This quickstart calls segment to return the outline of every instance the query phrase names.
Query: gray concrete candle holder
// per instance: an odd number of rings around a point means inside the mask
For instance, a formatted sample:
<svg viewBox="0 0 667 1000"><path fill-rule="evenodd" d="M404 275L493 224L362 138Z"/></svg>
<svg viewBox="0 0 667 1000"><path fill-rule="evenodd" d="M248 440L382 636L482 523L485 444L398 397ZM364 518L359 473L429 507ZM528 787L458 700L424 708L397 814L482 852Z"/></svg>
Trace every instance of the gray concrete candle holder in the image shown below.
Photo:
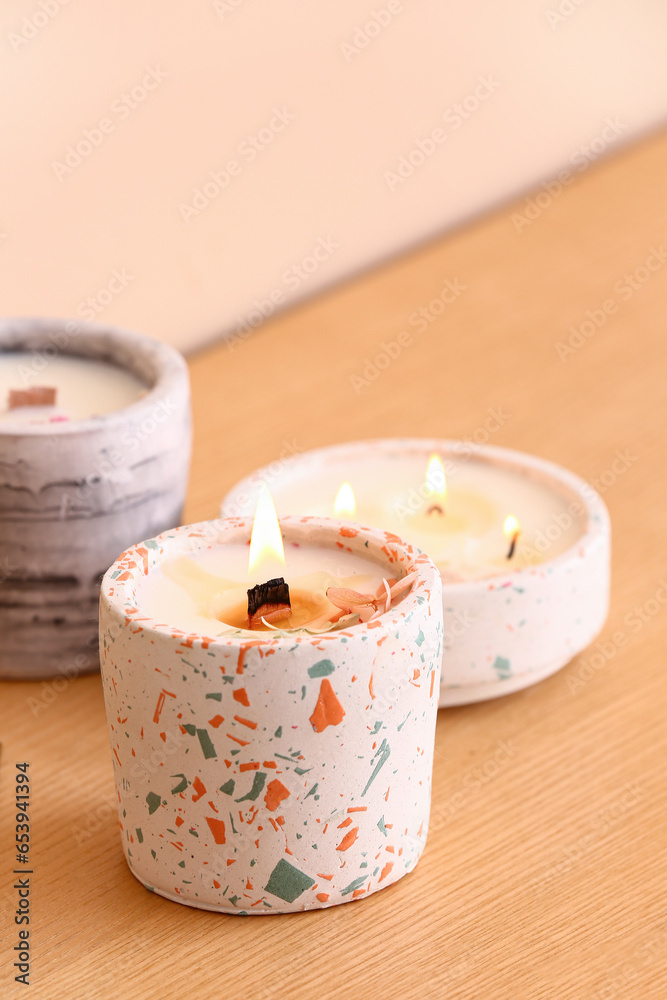
<svg viewBox="0 0 667 1000"><path fill-rule="evenodd" d="M23 318L0 321L0 351L29 351L33 368L41 373L36 384L48 384L48 360L57 355L71 355L106 362L131 372L147 384L146 394L127 407L101 416L52 424L0 425L0 678L44 678L59 673L69 677L99 668L97 645L99 584L106 569L128 546L179 524L187 485L191 443L190 392L186 362L175 349L145 336L117 328L75 321Z"/></svg>

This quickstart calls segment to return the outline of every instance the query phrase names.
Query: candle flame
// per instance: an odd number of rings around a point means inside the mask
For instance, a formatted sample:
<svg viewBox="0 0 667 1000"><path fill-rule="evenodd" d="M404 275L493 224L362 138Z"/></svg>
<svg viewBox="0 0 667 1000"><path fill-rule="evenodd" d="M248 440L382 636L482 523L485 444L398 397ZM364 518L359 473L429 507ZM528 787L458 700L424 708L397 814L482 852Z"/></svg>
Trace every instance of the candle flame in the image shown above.
<svg viewBox="0 0 667 1000"><path fill-rule="evenodd" d="M334 504L334 515L339 518L346 519L353 519L356 512L356 502L354 493L351 485L347 482L343 482L337 493Z"/></svg>
<svg viewBox="0 0 667 1000"><path fill-rule="evenodd" d="M438 455L434 453L430 457L427 468L425 479L425 487L430 499L438 500L444 505L447 493L447 486L445 473L443 464Z"/></svg>
<svg viewBox="0 0 667 1000"><path fill-rule="evenodd" d="M252 577L264 574L268 574L264 578L269 579L276 571L284 570L285 562L283 541L277 514L273 500L267 486L263 483L260 487L251 536L248 573Z"/></svg>
<svg viewBox="0 0 667 1000"><path fill-rule="evenodd" d="M509 515L505 520L503 530L503 532L506 538L512 538L518 535L520 531L520 525L518 520L514 515Z"/></svg>

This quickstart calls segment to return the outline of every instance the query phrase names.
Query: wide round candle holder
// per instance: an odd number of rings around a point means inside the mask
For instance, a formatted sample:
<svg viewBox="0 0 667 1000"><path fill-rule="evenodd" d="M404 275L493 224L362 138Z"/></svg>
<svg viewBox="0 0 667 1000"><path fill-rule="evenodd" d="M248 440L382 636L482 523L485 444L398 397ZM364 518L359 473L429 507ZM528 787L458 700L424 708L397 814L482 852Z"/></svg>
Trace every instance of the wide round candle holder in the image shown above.
<svg viewBox="0 0 667 1000"><path fill-rule="evenodd" d="M413 586L389 611L372 620L336 632L313 635L261 631L207 636L187 633L148 617L141 609L141 582L165 560L250 539L250 519L224 519L180 528L128 549L104 576L101 594L101 669L116 783L123 849L132 874L149 889L173 901L230 914L272 914L326 907L362 898L397 881L416 866L427 836L442 643L441 585L437 569L428 558L394 536L375 530L353 530L337 521L307 518L281 520L284 543L344 549L375 563L388 578L415 574Z"/></svg>
<svg viewBox="0 0 667 1000"><path fill-rule="evenodd" d="M563 667L597 636L608 613L610 570L610 522L606 506L597 492L581 478L549 461L508 449L440 439L382 439L354 442L309 451L259 469L235 485L222 502L221 513L226 516L245 515L253 509L260 483L269 484L279 515L312 513L308 503L336 469L344 480L366 475L372 460L399 481L402 467L408 460L424 467L434 452L445 462L476 463L481 469L506 471L520 482L540 484L557 499L560 511L543 531L544 561L518 569L508 562L507 569L487 578L457 580L443 571L444 649L440 702L441 707L475 702L512 693L542 680ZM549 548L567 533L573 542L563 551L550 557ZM300 498L295 505L284 493Z"/></svg>
<svg viewBox="0 0 667 1000"><path fill-rule="evenodd" d="M53 424L0 424L0 678L35 679L60 674L72 677L98 668L98 609L100 580L107 567L129 544L179 523L185 495L190 456L190 403L187 367L179 352L151 338L117 328L69 320L24 318L0 321L0 351L27 352L39 362L48 383L48 359L60 354L102 361L126 370L146 383L146 394L128 406L103 415Z"/></svg>

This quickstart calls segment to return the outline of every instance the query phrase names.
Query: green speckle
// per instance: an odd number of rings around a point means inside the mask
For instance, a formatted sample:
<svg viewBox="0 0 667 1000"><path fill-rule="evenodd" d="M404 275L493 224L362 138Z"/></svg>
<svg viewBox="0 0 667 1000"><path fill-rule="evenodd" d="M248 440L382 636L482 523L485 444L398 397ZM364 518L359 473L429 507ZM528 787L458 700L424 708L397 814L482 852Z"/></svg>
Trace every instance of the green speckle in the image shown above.
<svg viewBox="0 0 667 1000"><path fill-rule="evenodd" d="M188 733L191 735L195 735L196 731L196 728L194 724L185 724L182 728Z"/></svg>
<svg viewBox="0 0 667 1000"><path fill-rule="evenodd" d="M188 781L184 774L180 773L170 776L174 778L179 777L182 779L175 787L171 789L171 794L179 794L183 792L187 789L188 785Z"/></svg>
<svg viewBox="0 0 667 1000"><path fill-rule="evenodd" d="M149 815L151 815L160 807L161 803L161 798L158 794L150 791L146 797L146 801L148 805L149 809Z"/></svg>
<svg viewBox="0 0 667 1000"><path fill-rule="evenodd" d="M151 854L154 860L155 858L156 860L157 856L156 851L153 849L151 849Z"/></svg>
<svg viewBox="0 0 667 1000"><path fill-rule="evenodd" d="M377 751L373 759L377 758L379 755L379 760L364 789L361 794L362 798L364 796L375 779L380 770L387 760L391 753L391 749L385 738Z"/></svg>
<svg viewBox="0 0 667 1000"><path fill-rule="evenodd" d="M202 750L205 759L216 758L217 754L208 733L205 729L196 729L196 733L198 737Z"/></svg>
<svg viewBox="0 0 667 1000"><path fill-rule="evenodd" d="M264 889L268 892L289 903L293 902L307 889L312 887L315 883L313 879L283 859L280 859L274 868Z"/></svg>
<svg viewBox="0 0 667 1000"><path fill-rule="evenodd" d="M397 731L401 730L408 720L411 714L411 710L410 710L407 715L403 722L398 725L397 727Z"/></svg>
<svg viewBox="0 0 667 1000"><path fill-rule="evenodd" d="M492 666L496 671L500 680L505 679L511 676L511 665L510 660L500 656L496 656Z"/></svg>
<svg viewBox="0 0 667 1000"><path fill-rule="evenodd" d="M306 695L306 691L307 689L305 685L303 685L301 689L301 700L304 700Z"/></svg>
<svg viewBox="0 0 667 1000"><path fill-rule="evenodd" d="M220 787L220 791L227 795L232 795L235 787L235 780L230 778L227 782Z"/></svg>
<svg viewBox="0 0 667 1000"><path fill-rule="evenodd" d="M143 834L141 828L135 828L136 830L137 839L139 843L143 843Z"/></svg>
<svg viewBox="0 0 667 1000"><path fill-rule="evenodd" d="M279 726L273 735L277 738L283 737L282 736L282 726Z"/></svg>
<svg viewBox="0 0 667 1000"><path fill-rule="evenodd" d="M259 796L264 787L267 776L265 772L257 771L254 773L253 784L251 790L246 795L234 801L241 802L248 800L255 801Z"/></svg>
<svg viewBox="0 0 667 1000"><path fill-rule="evenodd" d="M185 861L182 861L178 863L178 866L182 868L185 868Z"/></svg>
<svg viewBox="0 0 667 1000"><path fill-rule="evenodd" d="M314 795L318 787L318 783L316 782L311 788L308 792L304 798L306 798L310 796L310 795Z"/></svg>
<svg viewBox="0 0 667 1000"><path fill-rule="evenodd" d="M372 730L372 735L374 735L378 733L382 727L383 723L379 720L375 722L373 732Z"/></svg>
<svg viewBox="0 0 667 1000"><path fill-rule="evenodd" d="M155 539L151 539L144 541L144 543L145 547L153 549L158 549L158 544Z"/></svg>
<svg viewBox="0 0 667 1000"><path fill-rule="evenodd" d="M231 676L223 676L222 679L223 683L228 684L233 684L234 680L235 679Z"/></svg>
<svg viewBox="0 0 667 1000"><path fill-rule="evenodd" d="M425 638L423 633L421 629L420 630L415 641L418 646L421 646L424 641Z"/></svg>
<svg viewBox="0 0 667 1000"><path fill-rule="evenodd" d="M388 837L388 833L386 828L384 819L384 815L378 820L377 826L381 833L386 837Z"/></svg>
<svg viewBox="0 0 667 1000"><path fill-rule="evenodd" d="M222 692L214 692L212 693L207 693L205 696L206 699L213 700L220 702L222 699Z"/></svg>
<svg viewBox="0 0 667 1000"><path fill-rule="evenodd" d="M296 766L294 770L297 775L302 776L314 768L312 768L304 769Z"/></svg>
<svg viewBox="0 0 667 1000"><path fill-rule="evenodd" d="M349 884L345 889L341 890L341 895L345 895L353 892L357 889L361 887L366 880L367 876L363 875L358 877Z"/></svg>
<svg viewBox="0 0 667 1000"><path fill-rule="evenodd" d="M336 667L330 659L323 659L309 667L307 672L310 678L318 678L325 677L333 673Z"/></svg>

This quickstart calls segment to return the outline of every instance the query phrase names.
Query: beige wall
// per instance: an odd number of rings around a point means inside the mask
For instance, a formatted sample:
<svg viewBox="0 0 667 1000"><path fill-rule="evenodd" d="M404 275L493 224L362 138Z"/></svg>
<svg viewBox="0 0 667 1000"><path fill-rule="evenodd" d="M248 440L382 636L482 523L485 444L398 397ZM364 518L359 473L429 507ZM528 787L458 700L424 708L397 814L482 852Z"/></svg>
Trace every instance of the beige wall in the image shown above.
<svg viewBox="0 0 667 1000"><path fill-rule="evenodd" d="M571 175L663 119L667 103L667 8L657 0L512 0L481 3L429 0L336 0L219 0L206 2L78 0L4 0L0 33L3 171L0 244L3 313L81 315L138 328L185 348L259 321L256 302L268 313L445 228L563 169ZM515 220L518 240L533 222L519 214ZM544 212L557 187L541 198Z"/></svg>

